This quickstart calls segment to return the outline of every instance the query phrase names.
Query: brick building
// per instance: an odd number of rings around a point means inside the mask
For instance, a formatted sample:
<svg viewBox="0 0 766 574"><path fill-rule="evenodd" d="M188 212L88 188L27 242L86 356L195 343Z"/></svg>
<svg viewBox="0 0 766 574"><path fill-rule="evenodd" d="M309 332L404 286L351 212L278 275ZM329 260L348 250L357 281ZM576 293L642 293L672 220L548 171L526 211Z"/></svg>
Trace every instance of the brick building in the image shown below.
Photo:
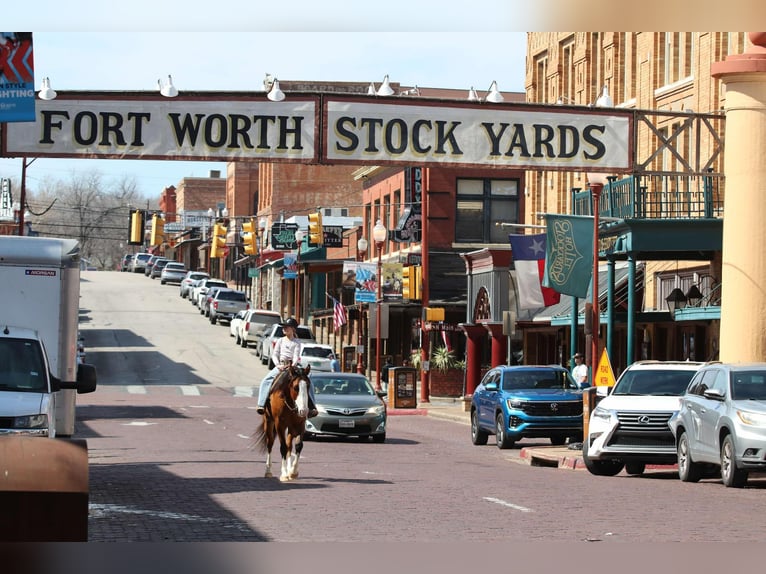
<svg viewBox="0 0 766 574"><path fill-rule="evenodd" d="M553 32L527 34L526 101L566 106L592 106L606 87L615 107L636 111L636 133L633 152L637 164L632 173L611 185L630 184L634 199L647 210L629 217L659 222L686 218L721 219L725 187L722 175L725 89L711 74L711 64L745 51L746 33L736 32L640 32L618 33ZM693 286L701 289L704 298L700 305L720 302L720 249L701 260L682 250L663 258L661 253L643 254L648 258L638 262L639 282L634 288L641 296L636 346L625 351L624 338L614 349L618 367L642 358L706 360L717 356L718 316L700 311L686 323L669 316L667 298L676 287L687 293ZM537 213L590 213L577 204L588 199L587 177L584 173L566 171L527 172L525 220L534 223ZM528 330L525 351L531 360L566 363L574 350L564 333L568 328L548 313L549 326ZM705 195L714 207L698 215L685 210L684 200ZM582 351L582 336L578 336L576 346ZM617 304L626 304L625 295ZM600 261L610 261L607 253Z"/></svg>

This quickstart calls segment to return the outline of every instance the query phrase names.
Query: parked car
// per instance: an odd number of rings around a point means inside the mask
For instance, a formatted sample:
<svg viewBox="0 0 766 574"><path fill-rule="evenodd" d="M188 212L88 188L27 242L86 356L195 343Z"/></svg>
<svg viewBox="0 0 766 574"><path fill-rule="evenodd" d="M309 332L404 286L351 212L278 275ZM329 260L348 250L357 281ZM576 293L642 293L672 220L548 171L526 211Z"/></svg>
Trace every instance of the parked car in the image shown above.
<svg viewBox="0 0 766 574"><path fill-rule="evenodd" d="M471 405L471 438L474 445L485 445L490 434L496 435L497 446L502 449L510 448L521 438L547 438L555 445L563 445L569 437L572 442L581 440L583 428L583 401L582 392L567 369L555 365L551 366L498 366L487 372L473 394Z"/></svg>
<svg viewBox="0 0 766 574"><path fill-rule="evenodd" d="M187 274L187 269L183 263L171 261L167 263L160 274L160 278L161 284L172 283L181 283Z"/></svg>
<svg viewBox="0 0 766 574"><path fill-rule="evenodd" d="M204 315L205 317L209 317L211 299L215 297L218 291L223 290L229 290L228 287L215 286L211 286L205 293L200 295L199 302L198 306L200 310L200 314Z"/></svg>
<svg viewBox="0 0 766 574"><path fill-rule="evenodd" d="M239 336L239 332L241 328L241 325L248 310L241 310L236 313L229 323L229 333L230 337L234 337L237 345L241 344L240 343Z"/></svg>
<svg viewBox="0 0 766 574"><path fill-rule="evenodd" d="M684 482L697 482L711 465L720 466L720 476L725 486L741 488L747 483L749 472L766 472L766 363L711 363L704 366L695 374L682 398L679 414L673 425L676 439L679 477Z"/></svg>
<svg viewBox="0 0 766 574"><path fill-rule="evenodd" d="M196 281L209 278L209 274L207 272L195 271L188 271L180 283L179 294L181 298L186 298L191 296L191 289Z"/></svg>
<svg viewBox="0 0 766 574"><path fill-rule="evenodd" d="M133 257L133 255L131 254L125 254L122 259L120 267L121 272L131 271L131 265Z"/></svg>
<svg viewBox="0 0 766 574"><path fill-rule="evenodd" d="M366 376L360 374L344 373L314 372L313 367L309 375L314 389L316 406L319 414L307 420L304 437L326 436L347 437L371 437L374 443L383 443L386 438L387 407L382 398L386 393L377 393Z"/></svg>
<svg viewBox="0 0 766 574"><path fill-rule="evenodd" d="M260 358L262 364L268 364L269 369L273 368L274 364L271 360L271 353L275 343L280 337L285 336L281 324L274 324L270 329L263 337L261 343L261 353ZM297 337L304 343L315 343L314 334L308 326L300 324L296 330Z"/></svg>
<svg viewBox="0 0 766 574"><path fill-rule="evenodd" d="M163 258L155 261L151 268L149 275L151 279L155 279L161 277L162 271L167 264L171 262L169 259Z"/></svg>
<svg viewBox="0 0 766 574"><path fill-rule="evenodd" d="M257 346L266 331L282 320L281 315L275 311L260 309L251 309L246 312L244 319L239 325L239 330L235 336L238 344L245 348L251 343Z"/></svg>
<svg viewBox="0 0 766 574"><path fill-rule="evenodd" d="M147 262L144 271L145 276L150 277L153 268L157 261L164 259L167 259L163 256L157 255L152 255L150 259Z"/></svg>
<svg viewBox="0 0 766 574"><path fill-rule="evenodd" d="M245 292L236 290L226 289L219 289L210 302L208 315L210 323L214 325L219 321L231 321L238 311L249 309L249 303Z"/></svg>
<svg viewBox="0 0 766 574"><path fill-rule="evenodd" d="M141 272L145 272L146 266L148 262L152 257L152 255L148 253L138 253L133 256L131 263L131 272L136 273Z"/></svg>
<svg viewBox="0 0 766 574"><path fill-rule="evenodd" d="M211 287L228 287L226 283L223 280L211 278L207 278L199 281L193 288L191 297L192 304L198 307L201 313L205 312L202 309L204 302L204 297L206 296L207 290Z"/></svg>
<svg viewBox="0 0 766 574"><path fill-rule="evenodd" d="M301 364L311 366L311 373L322 372L332 372L336 369L333 368L337 361L337 357L332 346L324 344L314 343L304 343L301 349L300 360Z"/></svg>
<svg viewBox="0 0 766 574"><path fill-rule="evenodd" d="M693 376L703 364L699 362L651 361L641 361L629 365L616 382L609 395L603 398L591 412L588 428L588 435L583 442L583 460L588 470L594 475L614 476L624 468L628 474L636 475L642 474L647 464L676 464L675 436L668 423L678 415L680 399Z"/></svg>

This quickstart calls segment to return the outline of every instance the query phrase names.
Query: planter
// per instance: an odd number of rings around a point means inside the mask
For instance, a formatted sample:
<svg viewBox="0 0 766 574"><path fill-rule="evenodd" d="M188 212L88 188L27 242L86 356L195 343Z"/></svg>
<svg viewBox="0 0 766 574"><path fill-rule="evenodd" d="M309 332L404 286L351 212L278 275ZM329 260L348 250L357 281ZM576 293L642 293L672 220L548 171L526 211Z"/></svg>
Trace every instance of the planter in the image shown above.
<svg viewBox="0 0 766 574"><path fill-rule="evenodd" d="M452 368L445 370L430 370L430 395L438 397L463 397L463 383L465 371L463 369Z"/></svg>

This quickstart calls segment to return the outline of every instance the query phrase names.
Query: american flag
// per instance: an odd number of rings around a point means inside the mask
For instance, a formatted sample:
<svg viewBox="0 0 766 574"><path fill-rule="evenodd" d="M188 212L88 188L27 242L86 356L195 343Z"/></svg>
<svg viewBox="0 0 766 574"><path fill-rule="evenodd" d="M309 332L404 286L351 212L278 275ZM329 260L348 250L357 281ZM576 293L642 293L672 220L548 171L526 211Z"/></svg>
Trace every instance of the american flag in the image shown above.
<svg viewBox="0 0 766 574"><path fill-rule="evenodd" d="M334 313L333 312L334 321L334 325L335 331L339 330L342 326L347 323L347 315L346 310L342 303L334 298L328 294L328 297L332 300Z"/></svg>

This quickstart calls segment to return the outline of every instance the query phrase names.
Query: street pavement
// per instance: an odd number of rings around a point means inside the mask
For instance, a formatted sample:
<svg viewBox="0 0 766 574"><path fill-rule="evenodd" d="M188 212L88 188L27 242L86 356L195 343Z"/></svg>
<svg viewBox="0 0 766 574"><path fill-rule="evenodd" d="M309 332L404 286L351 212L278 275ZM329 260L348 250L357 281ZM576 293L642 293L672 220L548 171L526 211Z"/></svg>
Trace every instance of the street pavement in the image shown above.
<svg viewBox="0 0 766 574"><path fill-rule="evenodd" d="M568 446L550 446L522 447L519 452L520 460L532 466L538 466L553 467L570 470L586 470L582 457L581 448L573 449ZM470 425L470 414L465 408L463 399L456 399L432 397L430 402L420 402L415 409L397 408L389 408L389 416L394 416L410 414L418 414L462 424Z"/></svg>

